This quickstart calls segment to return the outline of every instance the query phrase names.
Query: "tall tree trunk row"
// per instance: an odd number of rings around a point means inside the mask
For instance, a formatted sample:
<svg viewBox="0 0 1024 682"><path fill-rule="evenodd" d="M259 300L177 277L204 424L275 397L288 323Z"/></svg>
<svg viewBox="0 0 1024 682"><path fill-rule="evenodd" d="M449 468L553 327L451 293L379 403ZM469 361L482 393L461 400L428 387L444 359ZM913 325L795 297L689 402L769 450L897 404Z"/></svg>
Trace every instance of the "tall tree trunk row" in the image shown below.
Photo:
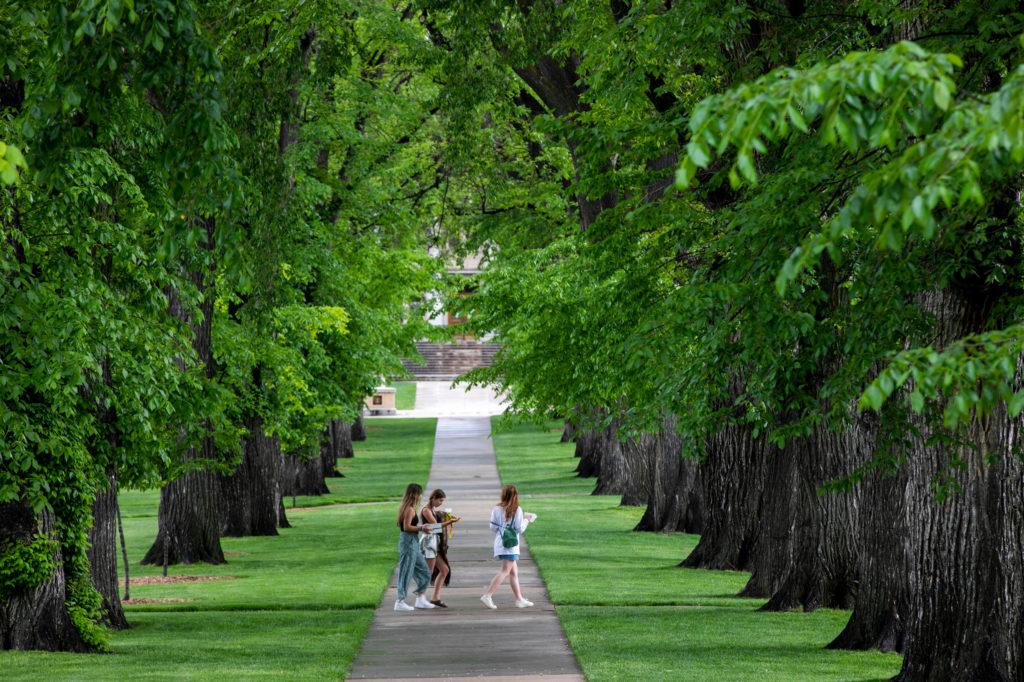
<svg viewBox="0 0 1024 682"><path fill-rule="evenodd" d="M107 487L98 492L92 506L93 514L93 524L90 530L88 555L92 584L102 597L102 606L106 621L109 626L116 629L125 629L129 626L121 604L118 580L117 531L118 507L116 475L111 471L107 477Z"/></svg>

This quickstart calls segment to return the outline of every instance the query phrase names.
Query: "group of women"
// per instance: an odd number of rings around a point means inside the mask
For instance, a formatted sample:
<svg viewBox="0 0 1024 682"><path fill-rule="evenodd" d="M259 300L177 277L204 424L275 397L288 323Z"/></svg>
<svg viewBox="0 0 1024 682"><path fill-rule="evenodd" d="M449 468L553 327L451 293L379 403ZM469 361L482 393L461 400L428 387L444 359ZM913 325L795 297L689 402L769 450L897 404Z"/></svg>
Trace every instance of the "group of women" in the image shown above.
<svg viewBox="0 0 1024 682"><path fill-rule="evenodd" d="M407 486L398 514L397 523L400 530L396 611L412 611L416 609L448 608L440 598L442 588L450 579L450 568L447 557L448 537L447 528L462 519L457 517L440 520L446 496L443 490L437 489L430 494L427 504L419 507L424 488L418 484L412 483ZM502 489L500 501L491 511L490 529L494 538L494 557L501 561L501 567L479 600L490 609L497 609L492 596L507 577L516 600L515 605L521 609L534 605L523 596L518 579L519 541L528 524L536 519L536 515L524 512L519 505L517 489L511 484ZM406 603L408 584L415 581L415 601L413 607ZM434 586L432 597L428 599L426 593L432 581Z"/></svg>

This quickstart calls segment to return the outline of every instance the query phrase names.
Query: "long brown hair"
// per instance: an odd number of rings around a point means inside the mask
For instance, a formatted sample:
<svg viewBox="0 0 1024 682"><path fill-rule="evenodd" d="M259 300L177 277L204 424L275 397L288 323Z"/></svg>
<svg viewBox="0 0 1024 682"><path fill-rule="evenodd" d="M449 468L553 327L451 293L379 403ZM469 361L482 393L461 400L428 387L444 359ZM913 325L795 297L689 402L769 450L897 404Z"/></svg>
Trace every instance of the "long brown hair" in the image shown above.
<svg viewBox="0 0 1024 682"><path fill-rule="evenodd" d="M442 499L446 499L446 493L441 489L434 489L431 493L428 499L428 504L432 507L435 500Z"/></svg>
<svg viewBox="0 0 1024 682"><path fill-rule="evenodd" d="M507 485L502 488L499 506L504 507L506 519L511 520L515 515L519 507L518 494L516 487L513 485Z"/></svg>
<svg viewBox="0 0 1024 682"><path fill-rule="evenodd" d="M410 483L406 488L398 513L398 525L404 529L404 521L405 515L408 509L416 507L422 494L423 490L422 486L416 483Z"/></svg>

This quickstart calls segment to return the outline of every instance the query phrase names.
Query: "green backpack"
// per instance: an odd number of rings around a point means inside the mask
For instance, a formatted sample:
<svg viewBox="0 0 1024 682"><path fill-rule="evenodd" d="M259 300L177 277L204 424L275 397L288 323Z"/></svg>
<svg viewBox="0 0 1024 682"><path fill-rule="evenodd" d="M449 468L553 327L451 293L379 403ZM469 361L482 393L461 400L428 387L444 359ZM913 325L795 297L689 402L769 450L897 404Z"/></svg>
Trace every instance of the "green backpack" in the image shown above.
<svg viewBox="0 0 1024 682"><path fill-rule="evenodd" d="M515 547L518 545L518 533L514 526L514 515L512 520L508 522L503 531L501 538L503 547L507 549Z"/></svg>

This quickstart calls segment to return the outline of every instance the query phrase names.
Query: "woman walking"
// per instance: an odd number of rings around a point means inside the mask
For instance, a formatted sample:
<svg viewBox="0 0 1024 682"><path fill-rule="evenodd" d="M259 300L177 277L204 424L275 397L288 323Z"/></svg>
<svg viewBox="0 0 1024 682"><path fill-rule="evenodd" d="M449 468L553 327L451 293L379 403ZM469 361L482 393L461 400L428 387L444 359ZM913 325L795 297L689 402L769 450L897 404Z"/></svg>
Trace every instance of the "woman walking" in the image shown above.
<svg viewBox="0 0 1024 682"><path fill-rule="evenodd" d="M501 567L497 575L493 578L484 594L480 598L484 605L492 610L497 608L492 599L494 593L507 576L516 601L515 605L521 609L534 605L522 595L519 583L517 563L520 552L519 544L521 535L526 529L529 523L536 519L536 514L525 514L519 506L517 488L512 485L503 486L500 503L491 510L490 528L494 538L493 546L495 558L501 560Z"/></svg>
<svg viewBox="0 0 1024 682"><path fill-rule="evenodd" d="M443 529L445 525L457 522L460 518L455 518L447 522L441 523L437 522L447 496L442 489L435 489L429 497L428 504L423 507L420 514L423 524L437 525L436 529L424 532L420 542L434 585L433 595L430 601L436 607L447 608L446 604L440 600L440 593L450 576L450 568L447 558L447 535Z"/></svg>
<svg viewBox="0 0 1024 682"><path fill-rule="evenodd" d="M401 531L398 544L399 559L398 570L397 599L394 606L395 611L413 611L414 607L408 605L405 601L409 581L414 578L416 583L415 596L415 608L430 609L436 606L429 602L424 594L430 583L430 574L418 541L419 533L422 527L416 513L423 490L421 485L411 483L407 487L398 512L397 524ZM431 524L441 527L443 524Z"/></svg>

